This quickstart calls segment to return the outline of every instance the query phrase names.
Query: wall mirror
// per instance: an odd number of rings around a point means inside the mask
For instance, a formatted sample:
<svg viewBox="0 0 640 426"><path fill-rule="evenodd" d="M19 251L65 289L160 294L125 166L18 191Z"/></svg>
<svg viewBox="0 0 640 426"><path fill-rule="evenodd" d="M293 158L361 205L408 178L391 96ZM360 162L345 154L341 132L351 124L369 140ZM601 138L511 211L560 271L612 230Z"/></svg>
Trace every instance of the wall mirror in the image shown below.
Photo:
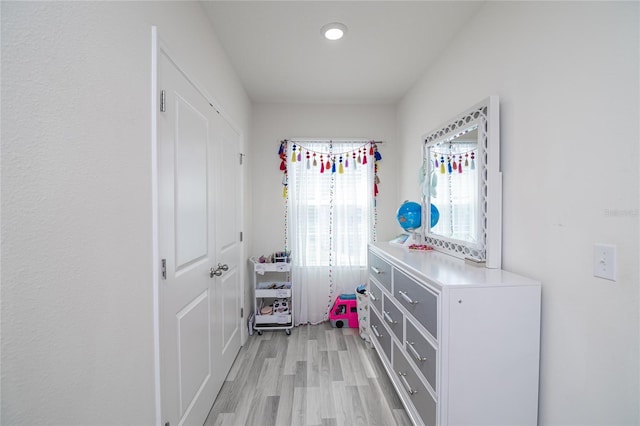
<svg viewBox="0 0 640 426"><path fill-rule="evenodd" d="M492 268L501 268L501 211L502 181L499 163L499 97L493 96L488 98L423 136L423 166L424 174L422 204L424 242L438 250Z"/></svg>

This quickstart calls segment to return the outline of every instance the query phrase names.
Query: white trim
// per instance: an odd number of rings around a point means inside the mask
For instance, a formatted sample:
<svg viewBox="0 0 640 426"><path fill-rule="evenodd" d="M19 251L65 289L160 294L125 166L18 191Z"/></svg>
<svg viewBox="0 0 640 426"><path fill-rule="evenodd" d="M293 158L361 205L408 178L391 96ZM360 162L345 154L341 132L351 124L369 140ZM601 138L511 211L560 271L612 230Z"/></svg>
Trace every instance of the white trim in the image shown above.
<svg viewBox="0 0 640 426"><path fill-rule="evenodd" d="M238 265L240 273L241 288L240 295L240 306L243 310L243 315L240 319L240 342L242 348L248 340L248 320L250 316L251 306L245 306L245 290L249 287L247 273L247 269L244 262ZM240 181L239 186L240 190L239 201L240 212L245 213L245 193L244 188L245 180L244 178L247 165L247 157L244 136L242 132L238 132L233 125L229 123L234 131L238 134L239 140L238 155L243 155L242 163L240 169ZM248 258L246 251L246 243L247 233L245 229L245 219L244 214L241 214L240 227L243 237L240 243L241 261Z"/></svg>
<svg viewBox="0 0 640 426"><path fill-rule="evenodd" d="M502 219L502 173L500 167L500 139L499 100L497 96L490 96L486 101L488 105L487 118L487 150L489 154L487 158L487 196L488 202L487 207L486 264L487 268L501 268Z"/></svg>
<svg viewBox="0 0 640 426"><path fill-rule="evenodd" d="M162 408L160 366L160 310L159 303L160 269L158 233L158 169L157 165L158 157L157 122L159 105L158 100L158 40L157 27L152 25L151 30L151 171L152 231L152 268L153 290L153 324L154 346L154 372L155 390L154 394L155 404L156 426L162 426Z"/></svg>

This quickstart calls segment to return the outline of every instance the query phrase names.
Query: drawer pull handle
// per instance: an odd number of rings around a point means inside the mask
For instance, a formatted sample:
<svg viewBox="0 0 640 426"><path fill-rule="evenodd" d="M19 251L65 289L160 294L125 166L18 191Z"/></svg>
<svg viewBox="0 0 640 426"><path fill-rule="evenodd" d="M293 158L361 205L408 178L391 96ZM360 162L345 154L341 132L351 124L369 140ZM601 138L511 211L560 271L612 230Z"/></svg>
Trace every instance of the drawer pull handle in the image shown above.
<svg viewBox="0 0 640 426"><path fill-rule="evenodd" d="M384 272L379 269L373 266L371 266L371 271L372 269L374 273L379 275L383 273Z"/></svg>
<svg viewBox="0 0 640 426"><path fill-rule="evenodd" d="M412 300L407 294L407 293L403 291L399 291L397 292L401 295L404 300L411 304L417 304L420 302Z"/></svg>
<svg viewBox="0 0 640 426"><path fill-rule="evenodd" d="M382 337L382 336L378 331L377 326L373 325L371 325L371 328L375 336L378 338Z"/></svg>
<svg viewBox="0 0 640 426"><path fill-rule="evenodd" d="M384 317L387 322L391 324L397 324L397 321L394 320L390 317L389 312L385 311L384 310L383 315Z"/></svg>
<svg viewBox="0 0 640 426"><path fill-rule="evenodd" d="M400 372L399 370L398 375L399 375L405 389L410 395L413 395L418 392L417 391L412 389L406 378L406 373Z"/></svg>
<svg viewBox="0 0 640 426"><path fill-rule="evenodd" d="M416 350L413 345L414 345L414 342L409 342L407 339L406 344L408 345L407 347L417 361L423 362L427 360L427 358L422 357Z"/></svg>
<svg viewBox="0 0 640 426"><path fill-rule="evenodd" d="M376 301L378 300L375 296L373 292L370 292L369 294L372 301Z"/></svg>

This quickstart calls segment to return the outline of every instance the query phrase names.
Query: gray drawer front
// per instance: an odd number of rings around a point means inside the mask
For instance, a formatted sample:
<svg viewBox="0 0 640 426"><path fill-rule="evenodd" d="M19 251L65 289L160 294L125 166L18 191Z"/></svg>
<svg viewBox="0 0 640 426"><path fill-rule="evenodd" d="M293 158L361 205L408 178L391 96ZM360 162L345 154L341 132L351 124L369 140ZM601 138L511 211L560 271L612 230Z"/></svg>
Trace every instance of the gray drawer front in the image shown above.
<svg viewBox="0 0 640 426"><path fill-rule="evenodd" d="M437 296L400 271L394 269L393 273L394 277L394 297L413 315L415 319L427 329L433 337L437 339L437 308L438 310ZM406 298L410 299L415 303L410 303Z"/></svg>
<svg viewBox="0 0 640 426"><path fill-rule="evenodd" d="M381 284L390 292L392 291L391 284L391 271L392 269L390 264L373 253L369 252L368 257L369 274Z"/></svg>
<svg viewBox="0 0 640 426"><path fill-rule="evenodd" d="M370 280L369 285L369 300L372 305L376 308L378 312L382 313L382 304L383 292L377 284Z"/></svg>
<svg viewBox="0 0 640 426"><path fill-rule="evenodd" d="M415 392L409 396L421 419L425 425L436 425L436 403L432 397L409 364L405 357L394 343L393 348L394 355L393 364L394 373L401 383L401 387L408 393L407 384ZM402 379L401 374L404 375L407 385Z"/></svg>
<svg viewBox="0 0 640 426"><path fill-rule="evenodd" d="M436 368L437 354L436 350L416 328L410 321L406 321L406 339L404 343L406 352L409 354L409 359L424 376L431 386L433 390L437 392L436 385Z"/></svg>
<svg viewBox="0 0 640 426"><path fill-rule="evenodd" d="M395 335L401 342L403 338L403 316L399 308L395 306L391 299L385 295L383 295L383 306L382 317L381 319L385 324Z"/></svg>
<svg viewBox="0 0 640 426"><path fill-rule="evenodd" d="M383 350L386 356L389 361L391 360L391 337L389 333L378 316L376 312L370 310L370 323L371 333L372 337L378 341L379 345Z"/></svg>

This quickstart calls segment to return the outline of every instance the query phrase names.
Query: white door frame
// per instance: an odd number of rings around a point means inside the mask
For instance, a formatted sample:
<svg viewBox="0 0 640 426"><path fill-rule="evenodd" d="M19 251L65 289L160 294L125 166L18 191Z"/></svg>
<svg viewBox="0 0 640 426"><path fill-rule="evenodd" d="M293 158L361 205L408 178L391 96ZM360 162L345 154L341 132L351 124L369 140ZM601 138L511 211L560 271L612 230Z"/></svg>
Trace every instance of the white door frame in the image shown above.
<svg viewBox="0 0 640 426"><path fill-rule="evenodd" d="M171 55L166 45L158 35L158 30L156 26L151 26L151 103L151 167L152 229L152 265L153 295L154 375L155 389L154 393L156 422L156 426L162 426L162 402L160 360L160 304L159 297L161 281L161 264L159 254L158 197L158 115L160 106L158 80L158 58L161 51L171 58L176 57ZM174 62L175 66L182 72L186 79L202 93L210 104L240 137L240 145L244 147L244 134L212 96L191 78ZM240 306L245 307L246 268L240 268L240 277L243 287L240 293ZM248 337L247 327L241 327L241 346L245 344ZM244 212L244 197L240 196L240 211ZM244 188L244 173L240 175L240 188ZM244 257L244 243L242 243L242 257ZM244 218L242 217L240 226L244 226ZM246 319L246 314L242 321Z"/></svg>

